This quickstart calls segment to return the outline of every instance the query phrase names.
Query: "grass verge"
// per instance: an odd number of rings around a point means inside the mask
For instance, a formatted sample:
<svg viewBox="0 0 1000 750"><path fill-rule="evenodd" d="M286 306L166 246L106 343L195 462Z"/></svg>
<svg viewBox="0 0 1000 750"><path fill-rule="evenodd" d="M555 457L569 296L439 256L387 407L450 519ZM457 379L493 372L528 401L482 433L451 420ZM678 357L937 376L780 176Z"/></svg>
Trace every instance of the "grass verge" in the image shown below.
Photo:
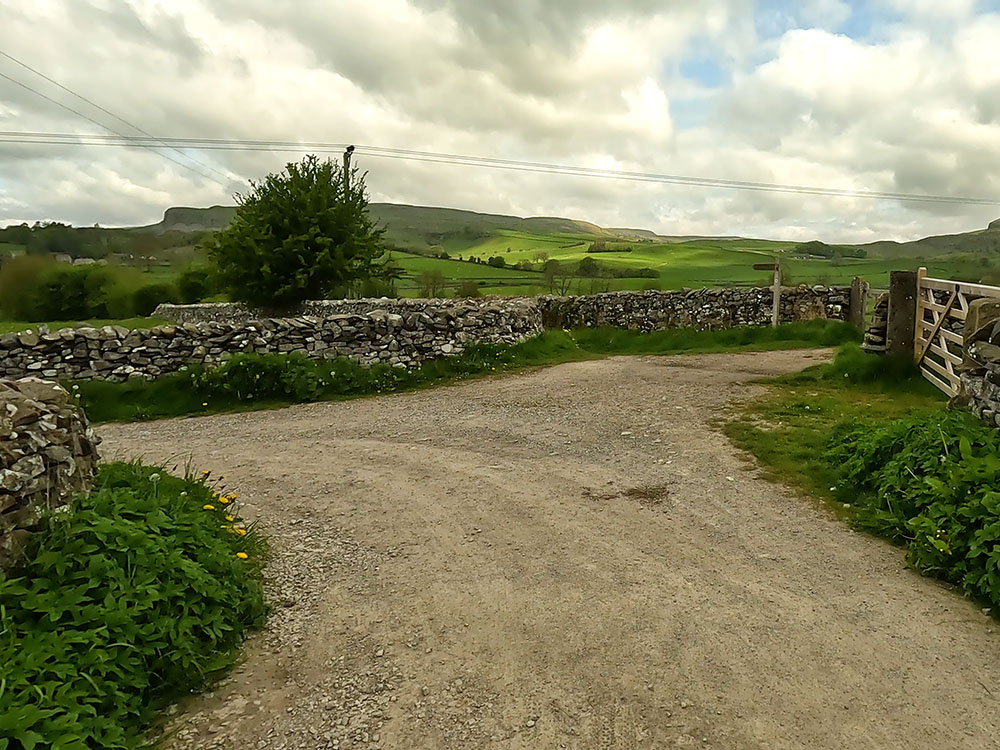
<svg viewBox="0 0 1000 750"><path fill-rule="evenodd" d="M867 355L857 345L847 344L840 349L833 363L815 366L799 373L765 381L768 389L766 394L742 406L738 414L723 427L724 433L738 446L756 457L769 478L803 490L826 501L843 516L842 503L833 503L837 498L838 468L824 455L839 424L865 419L878 423L925 413L940 413L946 404L945 397L921 377L912 362Z"/></svg>
<svg viewBox="0 0 1000 750"><path fill-rule="evenodd" d="M630 355L759 350L832 346L859 338L856 330L844 322L814 321L771 328L750 328L721 331L682 330L645 333L612 329L584 329L573 332L549 331L515 346L475 345L459 356L430 361L415 370L400 370L386 366L362 367L349 360L315 361L292 355L238 355L216 369L196 367L150 381L133 379L125 383L94 381L68 384L93 422L120 422L272 408L298 403L362 397L424 388L468 378L622 354Z"/></svg>
<svg viewBox="0 0 1000 750"><path fill-rule="evenodd" d="M145 748L145 734L160 710L175 698L201 688L233 664L247 630L261 624L267 613L259 574L266 546L259 534L239 521L234 496L219 497L206 479L179 479L155 468L120 463L101 466L94 491L73 501L67 512L49 515L31 541L24 563L0 578L0 749L58 748L64 750Z"/></svg>
<svg viewBox="0 0 1000 750"><path fill-rule="evenodd" d="M913 363L865 355L855 346L845 346L833 363L769 381L768 393L741 407L741 413L724 427L726 434L740 447L755 455L771 478L802 489L823 500L854 527L905 547L908 564L923 574L947 581L978 601L1000 608L1000 433L964 411L947 411L945 397L922 379Z"/></svg>

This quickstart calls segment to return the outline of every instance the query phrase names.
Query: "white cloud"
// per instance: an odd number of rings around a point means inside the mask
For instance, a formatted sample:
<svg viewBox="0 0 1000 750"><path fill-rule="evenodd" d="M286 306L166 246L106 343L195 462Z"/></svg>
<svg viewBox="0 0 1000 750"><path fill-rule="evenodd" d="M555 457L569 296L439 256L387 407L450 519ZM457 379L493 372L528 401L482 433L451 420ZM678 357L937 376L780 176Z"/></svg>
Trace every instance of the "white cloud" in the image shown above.
<svg viewBox="0 0 1000 750"><path fill-rule="evenodd" d="M973 4L887 0L913 20L890 28L878 44L832 33L850 18L851 7L841 0L789 2L788 14L808 26L766 40L756 36L752 0L626 0L520 0L504 4L451 0L302 0L293 7L267 0L131 0L49 0L33 3L0 0L0 47L148 130L161 135L346 142L677 174L876 190L996 195L1000 181L1000 17L973 13ZM1000 215L1000 209L947 207L716 190L488 170L363 157L373 198L499 212L574 216L608 225L639 225L670 233L722 233L852 240L918 235L975 228ZM143 223L156 220L168 205L224 203L237 183L218 184L148 152L0 144L0 222L53 218L84 224ZM92 125L0 79L0 130L96 132ZM279 168L295 154L206 151L191 155L221 172L250 179ZM733 76L725 85L704 86L677 73L688 55L715 60ZM0 70L123 130L131 131L2 58ZM680 101L700 101L696 126L676 114ZM80 28L101 32L102 44L79 45ZM947 23L930 21L937 5L948 6Z"/></svg>

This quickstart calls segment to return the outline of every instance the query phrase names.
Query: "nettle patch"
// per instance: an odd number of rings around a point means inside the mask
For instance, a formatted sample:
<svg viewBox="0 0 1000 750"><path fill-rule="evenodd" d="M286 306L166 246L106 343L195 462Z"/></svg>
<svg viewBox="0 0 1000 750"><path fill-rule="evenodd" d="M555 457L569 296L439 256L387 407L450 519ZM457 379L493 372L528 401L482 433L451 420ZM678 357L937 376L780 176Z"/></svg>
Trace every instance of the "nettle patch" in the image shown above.
<svg viewBox="0 0 1000 750"><path fill-rule="evenodd" d="M854 523L859 527L887 537L906 546L908 562L921 572L948 580L973 597L1000 607L1000 433L965 413L951 412L924 415L879 425L851 424L840 427L833 439L827 459L841 467L842 479L837 489L840 498L854 505Z"/></svg>
<svg viewBox="0 0 1000 750"><path fill-rule="evenodd" d="M67 508L45 518L42 530L34 536L25 562L0 579L0 750L130 748L146 746L145 733L160 711L177 697L201 689L232 665L248 630L262 624L267 613L260 573L266 548L260 533L240 519L236 495L224 493L212 476L180 479L153 467L120 463L101 466L93 493L80 496Z"/></svg>

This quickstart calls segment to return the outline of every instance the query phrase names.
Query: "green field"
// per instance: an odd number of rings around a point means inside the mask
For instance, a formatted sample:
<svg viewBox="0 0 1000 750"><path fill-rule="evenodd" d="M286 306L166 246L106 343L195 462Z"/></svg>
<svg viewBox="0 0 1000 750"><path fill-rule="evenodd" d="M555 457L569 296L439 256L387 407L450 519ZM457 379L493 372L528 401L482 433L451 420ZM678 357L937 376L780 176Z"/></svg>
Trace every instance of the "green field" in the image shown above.
<svg viewBox="0 0 1000 750"><path fill-rule="evenodd" d="M609 248L620 248L621 252L587 253L593 238L585 240L570 234L538 235L499 229L494 236L462 245L457 239L452 242L449 256L484 260L499 255L509 267L526 260L540 270L524 271L454 260L398 253L394 256L406 275L398 287L406 297L417 294L416 276L427 271L439 270L453 288L461 280L479 281L481 294L502 295L531 295L550 291L540 271L544 259L557 260L570 270L585 258L595 258L604 269L651 268L659 272L659 278L580 278L569 281L569 292L576 294L608 290L671 289L772 284L771 272L753 270L754 265L780 259L787 284L847 285L859 275L876 288L887 288L890 272L927 267L931 276L979 282L990 263L982 257L959 254L939 254L929 257L894 258L832 259L795 257L793 243L738 239L695 240L680 242L607 242Z"/></svg>
<svg viewBox="0 0 1000 750"><path fill-rule="evenodd" d="M401 296L415 297L427 292L429 276L435 278L435 294L454 297L460 285L476 284L480 295L517 296L547 293L590 294L608 291L771 285L771 272L753 270L754 265L781 259L787 285L810 284L843 285L860 275L876 289L886 288L892 270L912 270L925 265L934 277L995 284L1000 282L1000 223L967 234L927 238L911 243L880 242L862 246L867 258L802 256L795 242L730 237L702 238L663 236L641 229L606 229L584 221L550 217L524 218L485 214L453 209L375 203L370 205L371 217L386 230L385 240L403 276L395 286ZM133 267L151 282L172 283L184 268L207 261L204 250L197 247L207 234L228 224L234 213L232 206L206 209L178 208L168 210L163 222L148 227L127 229L78 228L88 248L108 253L108 262ZM600 267L597 279L578 274L577 265L585 258L596 260ZM560 262L559 277L546 279L542 269L546 259ZM0 241L0 260L24 246ZM600 242L613 252L587 253L594 242ZM499 255L507 266L498 269L484 262ZM530 269L513 269L515 264L528 262ZM620 277L643 269L645 276ZM858 248L838 245L838 250L853 252ZM221 299L214 290L209 298Z"/></svg>

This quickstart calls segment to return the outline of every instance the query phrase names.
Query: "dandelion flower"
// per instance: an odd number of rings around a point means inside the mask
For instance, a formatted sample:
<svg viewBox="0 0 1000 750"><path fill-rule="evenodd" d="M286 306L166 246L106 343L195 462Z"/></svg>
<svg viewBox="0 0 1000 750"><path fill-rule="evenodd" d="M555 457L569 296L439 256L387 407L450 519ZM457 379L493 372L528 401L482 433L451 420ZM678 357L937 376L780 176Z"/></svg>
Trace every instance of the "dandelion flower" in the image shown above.
<svg viewBox="0 0 1000 750"><path fill-rule="evenodd" d="M231 502L229 498L223 497L219 496L221 497L218 497L218 501L223 504L227 504Z"/></svg>
<svg viewBox="0 0 1000 750"><path fill-rule="evenodd" d="M226 521L230 522L234 522L235 520L235 518L234 517L230 515L226 515L225 518Z"/></svg>
<svg viewBox="0 0 1000 750"><path fill-rule="evenodd" d="M207 408L208 404L207 402L203 402L202 406Z"/></svg>
<svg viewBox="0 0 1000 750"><path fill-rule="evenodd" d="M235 532L240 536L244 536L248 533L247 529L243 528L234 528Z"/></svg>
<svg viewBox="0 0 1000 750"><path fill-rule="evenodd" d="M210 504L206 504L202 506L204 510L214 510L215 506Z"/></svg>
<svg viewBox="0 0 1000 750"><path fill-rule="evenodd" d="M246 560L249 556L244 552L239 552L235 554L239 559Z"/></svg>

